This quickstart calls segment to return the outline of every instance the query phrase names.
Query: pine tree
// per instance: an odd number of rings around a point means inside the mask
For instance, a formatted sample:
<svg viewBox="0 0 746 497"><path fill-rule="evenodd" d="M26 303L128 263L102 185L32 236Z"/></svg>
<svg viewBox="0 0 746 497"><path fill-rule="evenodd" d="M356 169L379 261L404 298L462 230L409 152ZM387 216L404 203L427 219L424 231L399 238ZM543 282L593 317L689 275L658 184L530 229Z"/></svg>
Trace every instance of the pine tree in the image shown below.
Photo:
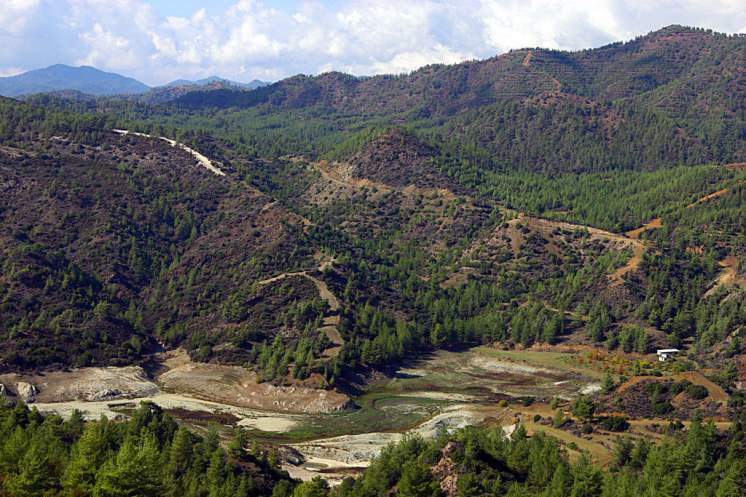
<svg viewBox="0 0 746 497"><path fill-rule="evenodd" d="M302 483L295 488L292 494L292 497L328 497L329 487L327 481L319 477L315 477L313 480Z"/></svg>
<svg viewBox="0 0 746 497"><path fill-rule="evenodd" d="M589 397L581 395L576 400L572 406L572 411L573 415L586 422L590 422L593 418L596 409L596 405L594 403Z"/></svg>
<svg viewBox="0 0 746 497"><path fill-rule="evenodd" d="M439 489L438 484L434 481L429 467L420 461L414 461L404 466L398 488L398 496L403 497L428 497L436 495Z"/></svg>
<svg viewBox="0 0 746 497"><path fill-rule="evenodd" d="M184 427L180 427L177 431L169 448L166 461L164 467L164 489L167 496L176 497L181 497L187 484L185 480L193 461L194 436Z"/></svg>
<svg viewBox="0 0 746 497"><path fill-rule="evenodd" d="M66 468L62 480L63 486L71 495L90 495L95 484L96 474L103 463L109 458L111 453L110 442L107 435L109 424L104 417L101 421L88 423L85 427L80 438L73 448L70 460Z"/></svg>
<svg viewBox="0 0 746 497"><path fill-rule="evenodd" d="M5 484L13 497L37 497L49 491L58 487L59 476L58 472L61 468L61 463L55 452L59 450L59 442L51 437L35 437L19 464L19 472L10 478Z"/></svg>
<svg viewBox="0 0 746 497"><path fill-rule="evenodd" d="M156 442L152 435L147 435L141 440L131 436L127 438L114 458L107 461L98 473L93 493L94 497L159 497L163 494L159 470L159 455Z"/></svg>
<svg viewBox="0 0 746 497"><path fill-rule="evenodd" d="M607 394L614 390L615 386L614 380L613 379L609 373L606 373L603 378L601 386L601 391L606 394Z"/></svg>
<svg viewBox="0 0 746 497"><path fill-rule="evenodd" d="M601 491L603 480L603 476L601 471L591 463L587 456L583 455L578 463L573 468L573 473L574 479L571 490L570 497L598 497Z"/></svg>

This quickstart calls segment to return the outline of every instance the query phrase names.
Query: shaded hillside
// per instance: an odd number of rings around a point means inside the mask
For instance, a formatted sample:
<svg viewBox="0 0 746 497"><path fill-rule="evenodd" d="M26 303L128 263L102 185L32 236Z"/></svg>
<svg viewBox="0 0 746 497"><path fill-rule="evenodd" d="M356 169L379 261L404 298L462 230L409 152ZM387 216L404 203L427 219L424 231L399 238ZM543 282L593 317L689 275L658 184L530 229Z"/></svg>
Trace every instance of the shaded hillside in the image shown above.
<svg viewBox="0 0 746 497"><path fill-rule="evenodd" d="M487 61L425 68L409 76L358 79L338 74L296 78L240 94L220 89L208 92L194 109L109 98L81 101L39 95L26 104L0 99L0 138L2 165L0 311L4 369L23 369L60 365L130 363L158 347L184 346L196 360L251 364L264 379L279 382L308 379L332 384L350 368L383 367L425 350L493 343L590 345L646 351L655 344L689 348L694 356L720 366L742 349L736 333L743 328L743 169L705 164L738 156L743 148L743 118L714 96L737 100L738 87L719 94L709 83L696 98L713 105L697 119L651 105L648 100L712 63L690 41L700 39L725 52L720 64L733 65L741 39L681 28L670 28L633 41L583 52L517 51ZM617 81L603 70L606 58L655 73L656 84L620 93L602 81ZM218 110L204 105L211 99L230 101L238 94L249 107ZM668 70L641 62L658 50L675 68ZM201 166L188 150L220 163L220 177ZM433 85L440 91L431 108L418 107L429 94L416 85ZM488 85L477 96L472 83L493 77L503 93ZM461 71L463 85L437 76ZM511 83L513 74L531 75L527 82ZM112 127L141 133L117 136ZM557 91L554 79L573 82Z"/></svg>
<svg viewBox="0 0 746 497"><path fill-rule="evenodd" d="M634 334L645 349L653 336L677 346L696 339L706 351L743 324L741 295L710 291L719 271L717 261L729 252L743 254L741 190L696 205L681 219L672 214L699 198L742 181L739 169L706 167L596 175L568 175L552 180L539 175L484 172L470 159L468 143L456 147L394 128L353 135L332 163L295 156L274 160L256 160L240 140L220 139L188 129L150 131L175 135L220 164L227 176L217 176L201 166L189 153L160 139L111 133L116 114L78 114L4 100L0 130L3 194L0 214L3 266L0 288L5 369L23 369L53 365L129 363L160 345L185 346L196 360L250 363L266 378L281 381L291 374L299 378L318 373L333 381L345 367L382 366L421 350L504 341L526 344L569 341L618 347ZM672 225L654 242L633 243L616 233L588 237L585 228L526 217L513 220L519 213L507 207L584 222L631 229L656 214ZM308 284L310 276L338 301L332 314L319 289ZM701 240L691 234L690 222L705 223L697 227ZM728 208L717 217L717 201ZM335 340L344 345L329 353ZM713 316L695 321L692 315Z"/></svg>
<svg viewBox="0 0 746 497"><path fill-rule="evenodd" d="M162 339L182 340L207 324L217 327L226 322L221 305L243 284L302 264L310 255L297 245L303 234L303 220L277 206L270 206L271 200L257 191L205 170L187 153L158 140L135 137L120 137L104 130L91 130L99 135L97 147L70 140L70 135L32 142L23 140L0 149L0 251L3 260L1 281L4 367L31 367L52 363L95 364L132 360L155 345L153 330ZM178 336L168 330L178 322Z"/></svg>
<svg viewBox="0 0 746 497"><path fill-rule="evenodd" d="M263 81L255 80L248 83L242 83L213 76L211 77L193 81L180 79L161 86L156 87L136 97L138 101L150 104L164 103L178 98L191 92L199 91L208 92L220 90L246 91L260 88L269 84Z"/></svg>

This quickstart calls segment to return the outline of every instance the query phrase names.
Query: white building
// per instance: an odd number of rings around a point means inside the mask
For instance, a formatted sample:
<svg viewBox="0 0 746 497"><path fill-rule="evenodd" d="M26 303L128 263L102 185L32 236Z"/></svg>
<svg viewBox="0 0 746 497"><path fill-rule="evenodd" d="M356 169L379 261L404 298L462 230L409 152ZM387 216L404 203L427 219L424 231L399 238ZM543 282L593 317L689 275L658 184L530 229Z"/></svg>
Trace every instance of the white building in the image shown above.
<svg viewBox="0 0 746 497"><path fill-rule="evenodd" d="M679 349L658 349L657 351L658 359L660 362L664 362L672 355L681 352Z"/></svg>

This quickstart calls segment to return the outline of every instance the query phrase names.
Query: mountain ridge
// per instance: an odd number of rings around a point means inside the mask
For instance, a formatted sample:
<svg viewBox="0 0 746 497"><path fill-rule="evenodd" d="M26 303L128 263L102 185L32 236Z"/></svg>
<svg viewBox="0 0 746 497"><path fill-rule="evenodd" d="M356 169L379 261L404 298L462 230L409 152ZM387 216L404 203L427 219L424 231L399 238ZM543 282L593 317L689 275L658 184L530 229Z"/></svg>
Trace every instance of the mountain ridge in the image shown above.
<svg viewBox="0 0 746 497"><path fill-rule="evenodd" d="M514 50L482 60L464 62L451 65L431 64L404 75L383 75L360 77L334 71L314 76L299 74L274 83L251 94L231 94L229 90L220 93L194 92L177 99L175 103L189 107L250 107L262 105L279 108L299 108L316 105L339 111L355 111L369 113L392 113L413 111L431 115L450 115L472 108L502 101L534 97L548 93L568 93L609 101L619 98L635 97L685 76L686 68L692 66L714 49L740 52L746 49L746 37L672 25L632 40L579 51L563 51L544 49L526 49ZM690 52L681 60L677 58L684 48Z"/></svg>
<svg viewBox="0 0 746 497"><path fill-rule="evenodd" d="M44 68L32 70L15 76L0 78L0 95L15 97L28 94L73 90L97 96L140 93L149 90L148 86L136 79L105 71L89 66L82 66L76 67L63 64L56 64Z"/></svg>
<svg viewBox="0 0 746 497"><path fill-rule="evenodd" d="M227 88L249 90L268 85L269 83L255 79L247 83L240 82L217 76L212 76L198 80L178 79L162 85L150 86L135 79L113 72L106 71L90 66L72 66L64 64L54 64L47 67L30 70L13 76L0 77L0 95L7 97L23 97L36 94L54 94L67 98L84 98L88 96L114 96L148 94L149 93L164 94L175 92L180 95L198 88L204 89Z"/></svg>
<svg viewBox="0 0 746 497"><path fill-rule="evenodd" d="M271 84L271 83L255 79L245 83L214 75L196 80L182 79L177 79L153 88L183 86L200 86L209 85L215 83L222 83L228 86L232 86L249 89L253 89Z"/></svg>

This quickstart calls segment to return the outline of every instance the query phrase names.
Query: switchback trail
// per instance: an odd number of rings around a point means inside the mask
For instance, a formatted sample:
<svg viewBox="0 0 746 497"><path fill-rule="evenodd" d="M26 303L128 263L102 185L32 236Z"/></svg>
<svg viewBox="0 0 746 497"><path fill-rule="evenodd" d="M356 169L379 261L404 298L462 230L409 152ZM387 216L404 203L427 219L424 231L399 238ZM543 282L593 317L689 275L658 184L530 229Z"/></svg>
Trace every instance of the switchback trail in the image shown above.
<svg viewBox="0 0 746 497"><path fill-rule="evenodd" d="M621 234L614 233L593 227L561 221L557 221L520 214L518 218L508 222L509 228L508 234L514 255L521 248L523 238L518 229L519 224L526 224L536 231L547 234L556 229L575 231L582 230L587 231L592 239L607 241L613 243L620 249L631 249L633 254L627 263L613 272L609 277L612 285L621 285L624 281L623 277L638 268L646 245L640 240Z"/></svg>
<svg viewBox="0 0 746 497"><path fill-rule="evenodd" d="M340 307L340 303L334 294L330 290L325 282L309 274L308 270L295 272L284 273L260 281L256 283L261 286L282 280L291 277L303 277L308 279L313 282L317 289L322 300L326 301L329 306L330 315L324 317L322 325L319 329L320 332L324 333L335 346L323 352L325 356L330 357L336 356L340 351L344 341L337 327L340 321L339 311ZM322 260L317 270L323 271L333 264L333 259Z"/></svg>

